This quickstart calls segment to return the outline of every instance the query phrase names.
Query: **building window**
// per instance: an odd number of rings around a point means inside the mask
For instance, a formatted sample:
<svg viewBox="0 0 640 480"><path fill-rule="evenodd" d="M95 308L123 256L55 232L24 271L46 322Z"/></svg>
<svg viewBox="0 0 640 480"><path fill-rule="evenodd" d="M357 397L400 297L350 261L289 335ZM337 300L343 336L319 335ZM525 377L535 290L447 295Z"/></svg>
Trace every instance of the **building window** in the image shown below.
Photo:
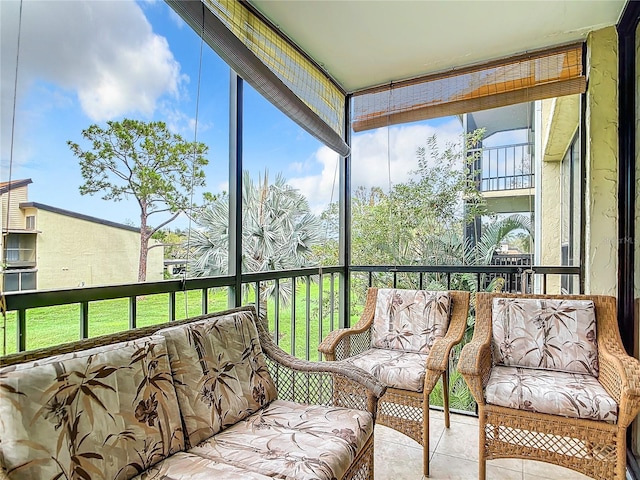
<svg viewBox="0 0 640 480"><path fill-rule="evenodd" d="M30 216L26 216L26 229L29 230L35 230L36 217L33 215L28 215Z"/></svg>
<svg viewBox="0 0 640 480"><path fill-rule="evenodd" d="M37 270L4 270L4 291L9 292L13 291L32 290L36 290L36 284Z"/></svg>
<svg viewBox="0 0 640 480"><path fill-rule="evenodd" d="M35 233L10 233L6 236L5 261L8 268L31 268L36 267L36 237Z"/></svg>

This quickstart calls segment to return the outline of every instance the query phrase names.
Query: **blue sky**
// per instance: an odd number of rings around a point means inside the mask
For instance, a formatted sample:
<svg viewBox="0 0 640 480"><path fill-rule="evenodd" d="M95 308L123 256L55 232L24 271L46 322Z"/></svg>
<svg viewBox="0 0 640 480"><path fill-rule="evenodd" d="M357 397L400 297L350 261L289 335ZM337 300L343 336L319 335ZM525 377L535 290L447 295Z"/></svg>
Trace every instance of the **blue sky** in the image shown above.
<svg viewBox="0 0 640 480"><path fill-rule="evenodd" d="M199 103L197 94L200 53L200 38L162 1L23 1L21 25L19 21L20 1L2 0L0 4L2 63L1 154L0 177L2 181L30 178L29 200L122 223L139 224L137 206L133 201L116 203L105 201L98 196L81 196L78 189L82 182L78 161L66 145L67 139L82 144L81 131L91 124L126 118L166 121L171 130L193 141L197 107L197 139L209 145L209 165L206 169L208 191L217 192L226 188L228 172L228 102L229 68L207 45L203 50ZM271 175L281 172L290 183L306 195L317 214L326 206L335 187L334 175L337 156L295 124L246 85L245 90L245 167L255 176L267 167ZM443 141L454 139L461 127L455 117L366 132L353 136L353 186L389 185L388 170L394 171L391 183L403 181L414 164L416 147L431 134L438 132ZM19 52L17 46L19 24L21 28ZM186 227L186 219L172 225Z"/></svg>

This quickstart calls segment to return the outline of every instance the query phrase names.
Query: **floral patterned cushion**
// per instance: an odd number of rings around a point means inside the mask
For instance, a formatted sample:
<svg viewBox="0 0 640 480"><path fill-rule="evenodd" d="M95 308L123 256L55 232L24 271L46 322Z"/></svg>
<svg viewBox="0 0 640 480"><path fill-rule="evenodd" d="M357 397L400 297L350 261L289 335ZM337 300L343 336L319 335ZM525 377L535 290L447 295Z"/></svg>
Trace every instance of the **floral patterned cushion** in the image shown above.
<svg viewBox="0 0 640 480"><path fill-rule="evenodd" d="M428 353L435 340L445 335L448 327L451 301L448 292L433 292L421 290L387 289L378 289L377 294L376 306L372 329L372 347L424 353Z"/></svg>
<svg viewBox="0 0 640 480"><path fill-rule="evenodd" d="M137 476L132 480L209 480L222 478L226 480L271 480L271 478L257 473L251 472L229 464L215 462L197 455L185 452L180 452L154 465L148 470Z"/></svg>
<svg viewBox="0 0 640 480"><path fill-rule="evenodd" d="M260 345L256 328L251 312L241 311L223 316L218 316L185 325L167 328L157 332L165 336L179 404L190 445L195 445L251 414L276 398L276 389L267 368L265 359Z"/></svg>
<svg viewBox="0 0 640 480"><path fill-rule="evenodd" d="M537 368L568 372L585 373L598 377L598 364L595 309L593 302L589 300L560 300L521 298L494 298L492 309L493 335L492 342L493 356L496 364Z"/></svg>
<svg viewBox="0 0 640 480"><path fill-rule="evenodd" d="M487 403L517 409L583 419L601 420L616 423L618 407L615 401L605 390L595 377L590 375L515 367L493 366L485 391L485 396Z"/></svg>
<svg viewBox="0 0 640 480"><path fill-rule="evenodd" d="M384 349L372 348L360 354L348 358L347 361L364 370L370 373L388 386L396 388L418 392L422 392L424 387L426 363L428 355L423 353L407 352Z"/></svg>
<svg viewBox="0 0 640 480"><path fill-rule="evenodd" d="M415 392L422 392L424 385L425 370L427 366L427 353L404 352L396 350L388 350L384 348L370 348L370 349L346 359L347 361L369 373L389 387L398 388Z"/></svg>
<svg viewBox="0 0 640 480"><path fill-rule="evenodd" d="M300 404L277 400L260 411L193 448L189 452L217 462L223 462L271 477L296 480L329 480L341 478L373 432L373 418L368 412L342 408Z"/></svg>
<svg viewBox="0 0 640 480"><path fill-rule="evenodd" d="M151 336L140 339L91 349L0 369L0 456L11 480L68 478L81 479L105 478L123 480L128 479L170 455L185 448L177 401L166 350L165 339L161 336Z"/></svg>

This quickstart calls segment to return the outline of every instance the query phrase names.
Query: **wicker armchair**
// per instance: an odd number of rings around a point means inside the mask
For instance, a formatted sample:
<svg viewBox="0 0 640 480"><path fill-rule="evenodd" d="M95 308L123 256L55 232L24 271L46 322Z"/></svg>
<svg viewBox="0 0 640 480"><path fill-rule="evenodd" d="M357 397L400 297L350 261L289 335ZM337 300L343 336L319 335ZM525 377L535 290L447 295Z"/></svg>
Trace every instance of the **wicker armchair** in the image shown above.
<svg viewBox="0 0 640 480"><path fill-rule="evenodd" d="M323 353L325 359L330 361L347 359L364 370L369 371L387 385L386 393L378 400L377 415L377 423L390 427L408 436L423 446L423 473L429 475L429 395L441 376L443 380L443 395L445 426L450 427L449 412L448 369L449 355L453 346L462 340L467 323L470 293L460 291L436 292L449 298L448 321L443 330L434 333L431 327L420 326L423 332L428 330L435 334L429 342L428 348L423 348L420 353L407 352L390 345L381 347L375 344L376 326L377 321L389 322L389 328L385 327L386 333L391 331L388 311L383 310L390 305L381 297L397 294L412 296L422 291L369 288L363 313L357 324L351 328L334 330L320 344L319 351ZM402 375L413 376L397 383L385 376L385 359L373 356L373 360L369 360L369 368L357 361L376 351L393 355L397 354L416 357L413 369L396 356L387 361L387 367L394 368ZM413 340L421 336L414 333L409 333ZM423 309L428 310L423 302L417 301ZM412 384L412 387L400 388L400 385ZM416 375L407 375L412 371Z"/></svg>
<svg viewBox="0 0 640 480"><path fill-rule="evenodd" d="M479 416L479 480L486 479L486 459L517 458L532 459L567 467L597 479L625 479L626 459L626 430L640 409L640 362L625 353L617 326L616 298L607 296L520 295L501 293L477 293L475 337L463 348L458 366L478 404ZM527 348L522 344L533 340L538 346ZM531 327L538 329L527 338L519 332L532 332Z"/></svg>

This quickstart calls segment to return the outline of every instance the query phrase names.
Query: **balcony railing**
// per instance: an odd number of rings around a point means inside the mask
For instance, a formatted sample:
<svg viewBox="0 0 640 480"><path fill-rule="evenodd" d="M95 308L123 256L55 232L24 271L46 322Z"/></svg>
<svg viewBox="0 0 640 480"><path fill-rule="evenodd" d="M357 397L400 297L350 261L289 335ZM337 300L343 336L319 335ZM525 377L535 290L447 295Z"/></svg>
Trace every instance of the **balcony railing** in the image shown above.
<svg viewBox="0 0 640 480"><path fill-rule="evenodd" d="M521 143L506 146L492 147L482 147L482 154L479 179L480 183L480 191L484 192L506 190L534 188L533 157L533 143Z"/></svg>
<svg viewBox="0 0 640 480"><path fill-rule="evenodd" d="M32 247L6 247L6 256L5 261L7 267L12 267L16 268L21 267L36 267L36 250Z"/></svg>
<svg viewBox="0 0 640 480"><path fill-rule="evenodd" d="M284 271L243 274L237 281L235 276L225 276L106 286L30 292L13 292L5 294L8 316L8 327L4 334L7 344L13 334L16 341L8 351L32 349L43 345L28 341L28 333L32 333L34 339L39 326L38 314L44 309L64 305L70 307L56 322L56 330L70 325L73 338L64 338L69 341L109 332L100 329L101 316L96 313L94 322L89 310L97 312L97 305L106 300L119 300L121 304L119 330L127 330L139 326L165 322L222 309L235 303L232 292L242 290L241 304L256 304L259 311L266 309L270 327L276 340L284 349L301 358L318 358L317 345L329 331L357 321L364 299L364 293L367 286L406 288L444 289L463 288L475 291L490 287L489 279L499 276L504 279L504 285L522 287L523 283L513 279L526 275L530 277L526 285L546 293L548 276L568 275L580 278L580 267L567 267L500 265L483 266L352 266L348 269L350 277L350 311L346 312L344 299L340 294L340 280L347 270L343 267L318 267ZM157 295L166 296L166 315L145 315L144 299ZM258 301L257 292L268 292L266 300ZM224 301L212 302L212 295L222 296ZM185 304L184 312L178 305L183 300ZM73 305L78 305L78 310L73 314Z"/></svg>

